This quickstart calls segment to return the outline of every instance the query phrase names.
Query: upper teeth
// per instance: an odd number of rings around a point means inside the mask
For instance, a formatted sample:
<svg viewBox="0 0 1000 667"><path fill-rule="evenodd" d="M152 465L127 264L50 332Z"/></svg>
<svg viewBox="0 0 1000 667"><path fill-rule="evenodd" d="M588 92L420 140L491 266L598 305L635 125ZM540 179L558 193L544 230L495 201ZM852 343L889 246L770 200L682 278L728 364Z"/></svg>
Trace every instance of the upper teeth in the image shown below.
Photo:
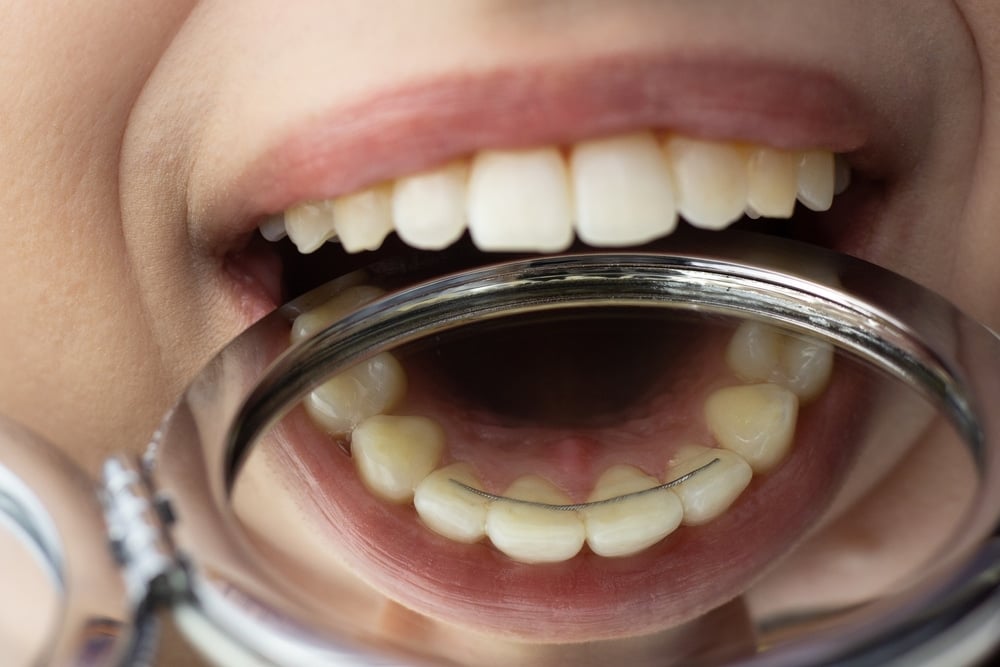
<svg viewBox="0 0 1000 667"><path fill-rule="evenodd" d="M826 210L850 178L846 165L828 151L791 152L765 147L671 136L662 141L649 131L579 142L565 151L553 146L524 150L485 150L469 158L323 202L305 202L284 212L284 230L302 253L315 252L326 240L337 239L349 253L376 249L393 229L411 247L435 250L443 248L458 240L468 227L474 243L482 250L554 252L568 248L575 236L596 246L638 245L673 232L678 213L694 226L722 230L744 215L786 218L792 215L796 199L812 210ZM261 225L262 234L272 240L282 237L279 218L270 218Z"/></svg>

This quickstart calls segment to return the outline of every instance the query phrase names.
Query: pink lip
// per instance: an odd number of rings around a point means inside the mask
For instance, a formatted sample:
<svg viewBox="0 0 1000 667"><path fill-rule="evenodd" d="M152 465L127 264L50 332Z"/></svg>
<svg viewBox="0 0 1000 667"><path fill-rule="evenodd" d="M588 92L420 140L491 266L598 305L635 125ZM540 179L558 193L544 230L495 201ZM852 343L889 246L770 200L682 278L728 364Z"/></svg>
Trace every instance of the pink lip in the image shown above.
<svg viewBox="0 0 1000 667"><path fill-rule="evenodd" d="M230 205L218 213L224 228L216 230L223 245L254 230L261 216L281 211L298 202L328 198L378 182L415 172L485 147L505 148L567 143L586 137L645 128L667 129L702 138L741 140L792 149L823 148L847 154L869 146L876 120L861 98L829 72L802 69L783 64L717 57L698 59L668 55L622 57L526 69L500 70L477 76L454 75L383 92L370 99L320 112L280 137L251 162L228 191Z"/></svg>

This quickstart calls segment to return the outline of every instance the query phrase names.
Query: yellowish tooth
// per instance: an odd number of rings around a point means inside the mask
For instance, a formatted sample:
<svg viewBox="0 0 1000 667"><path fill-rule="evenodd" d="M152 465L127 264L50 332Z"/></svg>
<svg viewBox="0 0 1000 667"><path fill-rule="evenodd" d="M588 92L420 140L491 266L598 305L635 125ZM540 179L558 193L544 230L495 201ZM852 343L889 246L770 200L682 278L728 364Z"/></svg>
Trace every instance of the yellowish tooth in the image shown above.
<svg viewBox="0 0 1000 667"><path fill-rule="evenodd" d="M493 544L502 552L512 559L526 563L548 563L565 561L576 555L584 543L586 535L582 521L576 512L556 510L500 500L492 503L489 508L486 521L486 532ZM556 505L569 504L571 500L558 489L542 478L529 474L518 479L502 494L507 497Z"/></svg>
<svg viewBox="0 0 1000 667"><path fill-rule="evenodd" d="M466 192L469 168L466 161L458 161L434 170L399 179L394 186L392 207L395 229L400 238L412 247L431 250L438 250L449 246L461 237L466 227Z"/></svg>
<svg viewBox="0 0 1000 667"><path fill-rule="evenodd" d="M677 216L670 174L661 148L651 132L639 133L581 142L573 148L570 161L577 220L577 234L584 242L605 247L642 244L670 233L676 228Z"/></svg>
<svg viewBox="0 0 1000 667"><path fill-rule="evenodd" d="M487 498L475 494L456 485L456 481L470 487L482 490L482 484L469 465L462 463L456 463L434 471L421 481L415 489L414 505L423 522L433 531L454 541L465 543L475 543L485 536L486 517L490 502Z"/></svg>
<svg viewBox="0 0 1000 667"><path fill-rule="evenodd" d="M418 485L437 467L445 447L445 435L443 429L434 421L425 417L377 415L362 422L352 433L351 448L352 456L361 479L373 493L391 502L402 503L411 500Z"/></svg>
<svg viewBox="0 0 1000 667"><path fill-rule="evenodd" d="M328 201L303 203L289 208L284 215L285 230L288 236L302 254L309 254L322 247L325 242L336 235L333 205Z"/></svg>
<svg viewBox="0 0 1000 667"><path fill-rule="evenodd" d="M717 441L723 448L736 453L750 465L756 474L766 473L776 466L787 456L792 444L798 412L798 399L794 393L778 385L766 383L762 384L728 387L717 390L706 400L705 411L708 427Z"/></svg>
<svg viewBox="0 0 1000 667"><path fill-rule="evenodd" d="M833 361L833 347L828 343L806 337L787 334L772 326L754 321L746 321L741 323L732 336L726 355L727 364L742 379L753 382L771 382L782 385L795 393L804 404L813 400L826 388L832 373Z"/></svg>
<svg viewBox="0 0 1000 667"><path fill-rule="evenodd" d="M826 211L831 207L836 186L835 161L833 152L818 150L803 153L799 162L797 192L798 198L808 209L815 211Z"/></svg>
<svg viewBox="0 0 1000 667"><path fill-rule="evenodd" d="M681 448L674 456L667 471L667 479L677 479L709 463L714 459L718 461L686 481L670 489L679 497L684 510L683 524L689 526L702 525L718 517L732 505L751 481L753 472L748 463L735 453L723 449L702 447L692 445Z"/></svg>
<svg viewBox="0 0 1000 667"><path fill-rule="evenodd" d="M481 251L525 251L554 252L566 249L573 241L573 215L566 164L560 152L554 148L515 151L483 151L474 158L470 175L467 199L469 228L473 241Z"/></svg>
<svg viewBox="0 0 1000 667"><path fill-rule="evenodd" d="M340 241L347 252L354 253L366 250L375 250L379 248L387 235L392 231L392 184L383 184L352 194L340 197L334 200L334 227Z"/></svg>
<svg viewBox="0 0 1000 667"><path fill-rule="evenodd" d="M392 354L386 352L377 355L348 369L329 379L310 393L304 402L306 410L315 423L331 434L345 434L366 419L392 410L406 394L406 373Z"/></svg>
<svg viewBox="0 0 1000 667"><path fill-rule="evenodd" d="M726 359L728 367L743 379L753 381L768 381L780 368L780 362L784 339L776 328L749 320L741 322L734 332L726 351Z"/></svg>
<svg viewBox="0 0 1000 667"><path fill-rule="evenodd" d="M757 148L751 152L748 165L748 191L747 200L750 208L759 216L773 218L788 218L792 216L796 201L798 178L798 155L785 151L768 148Z"/></svg>
<svg viewBox="0 0 1000 667"><path fill-rule="evenodd" d="M374 286L361 285L347 288L322 305L301 314L293 321L290 340L294 343L306 338L323 329L364 305L371 302L383 295L384 291Z"/></svg>
<svg viewBox="0 0 1000 667"><path fill-rule="evenodd" d="M725 228L742 217L747 203L748 171L746 151L730 143L704 141L674 136L667 140L665 148L674 177L674 192L679 212L689 223L697 227L716 230Z"/></svg>
<svg viewBox="0 0 1000 667"><path fill-rule="evenodd" d="M829 383L833 366L833 348L831 344L801 336L787 336L782 354L783 377L780 383L790 389L804 402L808 402L819 396Z"/></svg>
<svg viewBox="0 0 1000 667"><path fill-rule="evenodd" d="M658 542L671 533L679 526L683 516L683 509L679 498L667 488L627 498L612 503L584 508L580 513L586 530L587 542L592 550L599 555L607 557L620 557L635 554ZM653 488L659 485L659 481L634 467L626 465L617 465L606 470L598 480L588 502L599 501Z"/></svg>

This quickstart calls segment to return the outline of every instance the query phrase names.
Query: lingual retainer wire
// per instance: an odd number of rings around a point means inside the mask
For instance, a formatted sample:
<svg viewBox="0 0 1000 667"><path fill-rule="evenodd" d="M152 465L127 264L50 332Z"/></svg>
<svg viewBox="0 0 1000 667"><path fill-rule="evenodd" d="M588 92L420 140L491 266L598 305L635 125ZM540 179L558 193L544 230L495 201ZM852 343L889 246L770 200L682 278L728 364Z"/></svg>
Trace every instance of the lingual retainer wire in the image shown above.
<svg viewBox="0 0 1000 667"><path fill-rule="evenodd" d="M602 500L575 504L555 504L519 499L490 493L465 484L455 479L448 480L461 488L478 496L494 501L506 502L558 511L576 511L588 508L617 503L632 498L671 488L686 481L720 461L720 458L716 458L684 475L660 485Z"/></svg>

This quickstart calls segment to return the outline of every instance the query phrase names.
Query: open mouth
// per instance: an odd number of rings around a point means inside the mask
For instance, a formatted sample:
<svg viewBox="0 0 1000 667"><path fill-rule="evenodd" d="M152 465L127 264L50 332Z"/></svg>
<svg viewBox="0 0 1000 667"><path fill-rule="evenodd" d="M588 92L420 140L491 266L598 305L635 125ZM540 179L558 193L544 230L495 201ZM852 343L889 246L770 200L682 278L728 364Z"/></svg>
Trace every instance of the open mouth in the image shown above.
<svg viewBox="0 0 1000 667"><path fill-rule="evenodd" d="M398 603L446 623L523 641L565 643L649 634L683 624L739 596L800 539L828 506L856 453L847 445L857 421L843 418L861 379L836 363L832 347L755 322L712 322L651 317L647 311L565 312L558 318L517 318L374 357L318 386L286 420L287 461L307 483L317 527L350 570ZM343 280L328 303L300 315L292 328L292 342L308 336L384 293L437 275L519 256L610 248L659 252L680 240L753 229L856 253L875 231L871 224L885 191L885 173L855 116L821 110L850 108L849 97L823 77L812 78L811 95L802 95L802 75L753 70L776 89L796 89L799 113L778 119L752 107L725 131L666 113L677 125L647 124L642 115L578 128L581 136L553 142L531 140L561 134L551 128L490 143L491 132L408 161L396 157L373 182L322 172L323 159L292 169L281 188L262 187L252 220L262 235L233 255L234 269L275 291L274 255L282 257L284 296L292 297L358 267L368 271ZM725 66L715 78L746 76L745 68Z"/></svg>

